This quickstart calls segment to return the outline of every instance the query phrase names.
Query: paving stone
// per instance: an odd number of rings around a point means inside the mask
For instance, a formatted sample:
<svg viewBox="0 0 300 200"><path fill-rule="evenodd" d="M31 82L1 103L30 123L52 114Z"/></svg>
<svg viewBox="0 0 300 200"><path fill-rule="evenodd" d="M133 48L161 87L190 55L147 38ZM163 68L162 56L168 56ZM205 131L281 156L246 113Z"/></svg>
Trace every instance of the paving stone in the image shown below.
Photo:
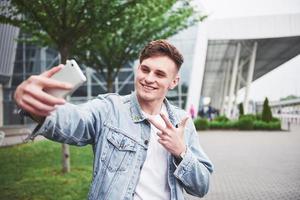
<svg viewBox="0 0 300 200"><path fill-rule="evenodd" d="M290 132L284 131L207 131L199 133L199 139L202 146L213 162L215 166L215 171L211 178L211 185L209 193L202 199L207 200L286 200L300 200L300 126L294 126ZM186 200L194 200L199 199L186 194Z"/></svg>

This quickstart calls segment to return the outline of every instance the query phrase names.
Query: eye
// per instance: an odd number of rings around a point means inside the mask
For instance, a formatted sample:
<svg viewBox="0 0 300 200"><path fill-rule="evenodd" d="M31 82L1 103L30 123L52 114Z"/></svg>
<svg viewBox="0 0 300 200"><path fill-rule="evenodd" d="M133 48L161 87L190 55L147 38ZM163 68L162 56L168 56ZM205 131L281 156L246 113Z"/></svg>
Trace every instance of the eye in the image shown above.
<svg viewBox="0 0 300 200"><path fill-rule="evenodd" d="M149 72L149 69L147 67L143 67L142 65L141 70L141 71L145 73Z"/></svg>
<svg viewBox="0 0 300 200"><path fill-rule="evenodd" d="M165 76L165 74L161 72L159 72L155 74L160 78L166 77Z"/></svg>

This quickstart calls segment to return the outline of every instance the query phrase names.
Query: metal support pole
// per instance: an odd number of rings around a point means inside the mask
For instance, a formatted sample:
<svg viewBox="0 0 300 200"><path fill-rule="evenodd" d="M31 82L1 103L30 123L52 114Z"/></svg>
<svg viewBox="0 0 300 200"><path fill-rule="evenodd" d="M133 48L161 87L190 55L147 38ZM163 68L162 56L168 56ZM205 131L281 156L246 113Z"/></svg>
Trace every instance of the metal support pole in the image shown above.
<svg viewBox="0 0 300 200"><path fill-rule="evenodd" d="M133 81L131 79L135 80L134 79L134 72L133 72L129 75L128 76L122 83L120 87L119 85L119 91L120 91L126 86L129 84L131 84L129 83Z"/></svg>
<svg viewBox="0 0 300 200"><path fill-rule="evenodd" d="M46 49L47 49L46 47L42 47L40 51L40 63L41 61L40 65L41 69L40 67L41 72L47 71L46 70L46 66L47 68L46 63Z"/></svg>
<svg viewBox="0 0 300 200"><path fill-rule="evenodd" d="M216 94L214 97L210 96L209 95L210 99L210 104L209 105L214 108L215 108L217 103L216 103L218 99L216 96Z"/></svg>
<svg viewBox="0 0 300 200"><path fill-rule="evenodd" d="M226 68L225 81L224 86L225 84L224 91L222 101L221 111L220 114L223 115L225 114L226 100L226 98L228 94L229 84L231 72L231 61L228 61L226 64Z"/></svg>
<svg viewBox="0 0 300 200"><path fill-rule="evenodd" d="M198 110L200 101L201 92L204 74L207 49L208 45L208 39L206 33L206 22L199 24L198 29L196 42L195 47L193 62L190 78L189 87L187 97L187 102L185 106L185 110L188 111L192 105L193 105L196 110Z"/></svg>
<svg viewBox="0 0 300 200"><path fill-rule="evenodd" d="M181 81L179 81L178 86L178 106L181 108L183 108L182 101L182 86L181 88L182 84L181 86Z"/></svg>
<svg viewBox="0 0 300 200"><path fill-rule="evenodd" d="M87 98L89 101L92 97L92 78L91 76L92 72L90 68L88 67L86 68L87 84Z"/></svg>
<svg viewBox="0 0 300 200"><path fill-rule="evenodd" d="M226 68L223 72L222 70L221 80L222 78L220 89L220 97L218 99L218 103L217 108L221 109L219 110L221 111L223 100L224 93L225 89L226 73Z"/></svg>
<svg viewBox="0 0 300 200"><path fill-rule="evenodd" d="M223 67L221 78L222 78L221 84L220 95L220 96L217 108L219 108L219 109L221 113L223 101L224 100L223 96L224 97L226 82L226 71L227 71L226 67L227 62L226 61L224 65L226 65L221 67Z"/></svg>
<svg viewBox="0 0 300 200"><path fill-rule="evenodd" d="M237 81L235 89L235 98L233 108L234 112L233 112L235 117L239 116L238 115L237 112L238 114L237 108L238 96L239 88L240 90L241 80L242 70L244 61L242 59L241 64L238 69Z"/></svg>
<svg viewBox="0 0 300 200"><path fill-rule="evenodd" d="M3 105L3 98L4 100L3 95L3 87L1 83L0 85L0 127L2 127L4 123L3 122L4 113L3 108L4 108Z"/></svg>
<svg viewBox="0 0 300 200"><path fill-rule="evenodd" d="M253 46L248 70L247 79L245 90L244 107L244 111L246 115L248 112L249 97L249 93L252 80L253 80L253 76L255 65L256 56L257 48L257 42L255 42Z"/></svg>
<svg viewBox="0 0 300 200"><path fill-rule="evenodd" d="M118 93L119 93L119 81L118 74L115 78L115 92Z"/></svg>
<svg viewBox="0 0 300 200"><path fill-rule="evenodd" d="M26 50L25 52L26 45L24 40L22 43L22 61L23 59L22 65L23 71L22 69L23 75L23 82L26 78L26 60L27 62L26 57ZM24 32L22 35L22 39L25 40Z"/></svg>
<svg viewBox="0 0 300 200"><path fill-rule="evenodd" d="M237 73L239 64L240 52L241 48L241 44L239 42L237 45L235 57L233 65L233 70L231 79L230 83L229 98L227 112L227 116L228 118L232 118L232 113L233 101L235 85L236 85Z"/></svg>

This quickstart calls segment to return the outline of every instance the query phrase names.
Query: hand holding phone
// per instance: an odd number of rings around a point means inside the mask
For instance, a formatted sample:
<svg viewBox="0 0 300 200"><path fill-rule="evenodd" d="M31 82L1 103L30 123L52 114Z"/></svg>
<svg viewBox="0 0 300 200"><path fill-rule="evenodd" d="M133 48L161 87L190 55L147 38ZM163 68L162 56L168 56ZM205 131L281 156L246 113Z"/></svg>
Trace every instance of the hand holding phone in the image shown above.
<svg viewBox="0 0 300 200"><path fill-rule="evenodd" d="M71 90L55 89L47 89L46 92L56 97L63 98L64 98L68 95L70 95L86 81L86 78L81 70L75 60L71 59L73 60L68 60L66 61L66 65L59 71L52 76L50 78L55 80L68 83L72 85L73 86Z"/></svg>

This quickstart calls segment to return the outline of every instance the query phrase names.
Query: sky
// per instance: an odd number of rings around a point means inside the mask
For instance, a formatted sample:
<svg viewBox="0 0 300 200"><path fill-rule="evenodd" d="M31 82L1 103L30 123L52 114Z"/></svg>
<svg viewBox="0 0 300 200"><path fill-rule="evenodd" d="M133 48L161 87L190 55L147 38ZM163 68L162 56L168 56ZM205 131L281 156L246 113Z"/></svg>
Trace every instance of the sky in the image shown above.
<svg viewBox="0 0 300 200"><path fill-rule="evenodd" d="M296 13L300 12L300 0L222 0L199 0L200 3L212 19L215 18L228 18L246 16L253 16L268 15L279 14Z"/></svg>
<svg viewBox="0 0 300 200"><path fill-rule="evenodd" d="M205 9L210 19L233 18L247 16L259 16L279 14L300 13L300 0L223 0L199 0L201 7ZM255 101L263 101L266 96L272 101L280 100L281 97L285 97L289 95L293 95L300 96L300 55L299 55L285 63L252 83L249 98ZM244 94L243 89L239 94L239 99L243 98Z"/></svg>
<svg viewBox="0 0 300 200"><path fill-rule="evenodd" d="M268 99L273 101L278 100L282 97L285 97L289 95L293 95L300 96L300 54L292 59L263 76L255 81L251 84L250 93L249 95L250 99L257 101L263 101L266 96ZM244 90L241 90L239 96L240 101L244 96Z"/></svg>

